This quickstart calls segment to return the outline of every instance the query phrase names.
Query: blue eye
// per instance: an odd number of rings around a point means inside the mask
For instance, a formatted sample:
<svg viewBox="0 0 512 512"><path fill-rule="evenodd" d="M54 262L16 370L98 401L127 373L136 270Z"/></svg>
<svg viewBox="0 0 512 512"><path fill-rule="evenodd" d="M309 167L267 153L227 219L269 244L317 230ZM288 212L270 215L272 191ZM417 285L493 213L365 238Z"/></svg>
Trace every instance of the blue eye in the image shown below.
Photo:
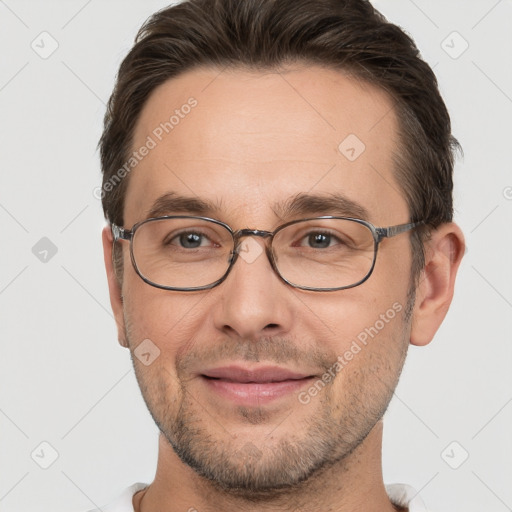
<svg viewBox="0 0 512 512"><path fill-rule="evenodd" d="M304 247L314 249L324 249L335 246L341 247L346 245L343 239L333 234L328 232L316 231L311 231L300 238L298 245L300 247Z"/></svg>
<svg viewBox="0 0 512 512"><path fill-rule="evenodd" d="M201 227L191 226L186 226L178 229L164 230L159 237L161 241L161 247L166 251L170 250L174 252L179 251L183 253L191 253L200 250L204 252L208 250L215 249L229 245L229 237L226 241L226 235L220 231L217 232L209 227L206 230Z"/></svg>
<svg viewBox="0 0 512 512"><path fill-rule="evenodd" d="M328 234L318 233L314 233L307 236L307 241L310 247L317 248L325 248L330 246L332 237Z"/></svg>
<svg viewBox="0 0 512 512"><path fill-rule="evenodd" d="M177 237L181 246L185 248L196 248L201 246L202 242L205 237L203 235L196 233L182 233Z"/></svg>

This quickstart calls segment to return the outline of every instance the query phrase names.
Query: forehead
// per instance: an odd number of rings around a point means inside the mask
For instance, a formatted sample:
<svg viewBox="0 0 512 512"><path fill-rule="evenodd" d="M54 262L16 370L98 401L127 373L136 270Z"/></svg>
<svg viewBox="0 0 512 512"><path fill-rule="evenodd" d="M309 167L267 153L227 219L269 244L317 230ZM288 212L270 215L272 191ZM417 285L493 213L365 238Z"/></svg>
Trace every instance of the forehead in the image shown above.
<svg viewBox="0 0 512 512"><path fill-rule="evenodd" d="M337 71L313 66L302 66L282 72L208 69L193 70L169 80L154 90L145 104L134 131L133 150L138 151L140 160L130 173L124 215L126 226L145 218L153 204L161 196L169 193L200 198L216 205L224 221L269 222L275 206L299 194L340 194L361 205L370 212L370 219L382 224L392 217L407 214L407 207L394 177L392 156L396 146L397 123L391 100L382 90Z"/></svg>

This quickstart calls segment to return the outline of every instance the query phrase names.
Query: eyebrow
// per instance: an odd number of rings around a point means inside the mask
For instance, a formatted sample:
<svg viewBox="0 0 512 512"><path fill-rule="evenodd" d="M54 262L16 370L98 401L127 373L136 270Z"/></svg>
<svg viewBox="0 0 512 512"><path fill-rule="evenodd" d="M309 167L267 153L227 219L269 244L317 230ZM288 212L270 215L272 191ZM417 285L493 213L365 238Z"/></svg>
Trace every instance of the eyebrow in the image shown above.
<svg viewBox="0 0 512 512"><path fill-rule="evenodd" d="M299 193L283 203L276 203L273 208L274 213L282 219L287 219L291 217L315 215L330 215L357 218L363 220L369 220L369 215L368 210L360 204L339 193L327 194L319 194Z"/></svg>
<svg viewBox="0 0 512 512"><path fill-rule="evenodd" d="M147 213L146 218L159 217L178 213L189 214L195 214L201 216L211 216L221 211L221 204L212 202L198 197L186 196L182 196L173 192L169 192L159 197L151 206Z"/></svg>
<svg viewBox="0 0 512 512"><path fill-rule="evenodd" d="M331 215L357 218L363 220L368 220L369 214L366 208L342 194L321 194L299 193L283 202L274 203L272 210L277 217L284 221L299 217L305 217L313 215ZM157 198L148 211L146 218L150 218L176 214L188 214L211 217L218 217L223 210L221 201L214 202L197 197L189 196L183 196L173 192L169 192Z"/></svg>

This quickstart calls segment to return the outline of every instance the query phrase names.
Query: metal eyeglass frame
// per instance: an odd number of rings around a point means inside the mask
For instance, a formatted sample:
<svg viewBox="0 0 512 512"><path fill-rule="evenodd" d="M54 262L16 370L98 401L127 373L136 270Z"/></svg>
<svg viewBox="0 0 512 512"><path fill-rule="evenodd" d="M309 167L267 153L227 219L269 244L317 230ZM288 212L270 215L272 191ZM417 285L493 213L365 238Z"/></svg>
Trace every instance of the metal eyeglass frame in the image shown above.
<svg viewBox="0 0 512 512"><path fill-rule="evenodd" d="M266 251L267 257L274 271L283 282L295 288L312 291L337 291L358 286L365 282L371 275L375 266L379 244L385 238L390 238L408 231L422 224L423 221L409 223L386 227L376 227L369 222L359 219L349 217L325 216L306 218L290 221L277 227L274 231L270 231L254 229L243 229L234 231L229 225L219 220L201 216L174 215L149 218L134 224L131 231L111 223L111 229L113 236L113 245L120 240L130 241L130 253L132 264L136 272L143 281L154 287L166 290L177 291L197 291L210 289L216 287L226 279L238 258L241 237L256 236L264 238L270 238L270 243L266 245ZM364 225L371 231L374 241L374 257L370 268L365 277L353 284L341 287L321 288L302 286L292 283L282 276L277 267L272 250L272 240L277 233L288 226L301 222L324 219L336 219L352 221ZM204 220L222 226L229 231L233 239L233 249L228 267L222 277L210 284L198 287L189 287L185 288L160 285L151 281L143 275L139 269L135 260L133 248L133 239L136 232L142 225L154 221L166 219L180 219L178 218Z"/></svg>

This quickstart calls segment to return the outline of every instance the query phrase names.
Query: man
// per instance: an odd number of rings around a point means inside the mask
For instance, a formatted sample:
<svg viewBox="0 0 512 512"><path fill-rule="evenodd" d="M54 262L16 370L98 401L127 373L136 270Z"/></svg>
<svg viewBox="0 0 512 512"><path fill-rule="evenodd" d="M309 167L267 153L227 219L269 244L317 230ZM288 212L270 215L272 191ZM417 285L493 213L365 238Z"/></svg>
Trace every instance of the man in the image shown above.
<svg viewBox="0 0 512 512"><path fill-rule="evenodd" d="M409 487L384 486L381 468L382 419L400 375L409 343L426 346L432 339L451 303L457 269L465 249L462 232L452 221L453 150L458 146L450 131L450 120L431 69L421 60L412 40L362 0L190 0L156 13L140 31L135 46L123 62L108 107L101 144L103 206L109 226L102 231L111 302L121 344L129 349L143 396L160 432L157 473L151 485L135 484L105 511L355 511L423 510Z"/></svg>

